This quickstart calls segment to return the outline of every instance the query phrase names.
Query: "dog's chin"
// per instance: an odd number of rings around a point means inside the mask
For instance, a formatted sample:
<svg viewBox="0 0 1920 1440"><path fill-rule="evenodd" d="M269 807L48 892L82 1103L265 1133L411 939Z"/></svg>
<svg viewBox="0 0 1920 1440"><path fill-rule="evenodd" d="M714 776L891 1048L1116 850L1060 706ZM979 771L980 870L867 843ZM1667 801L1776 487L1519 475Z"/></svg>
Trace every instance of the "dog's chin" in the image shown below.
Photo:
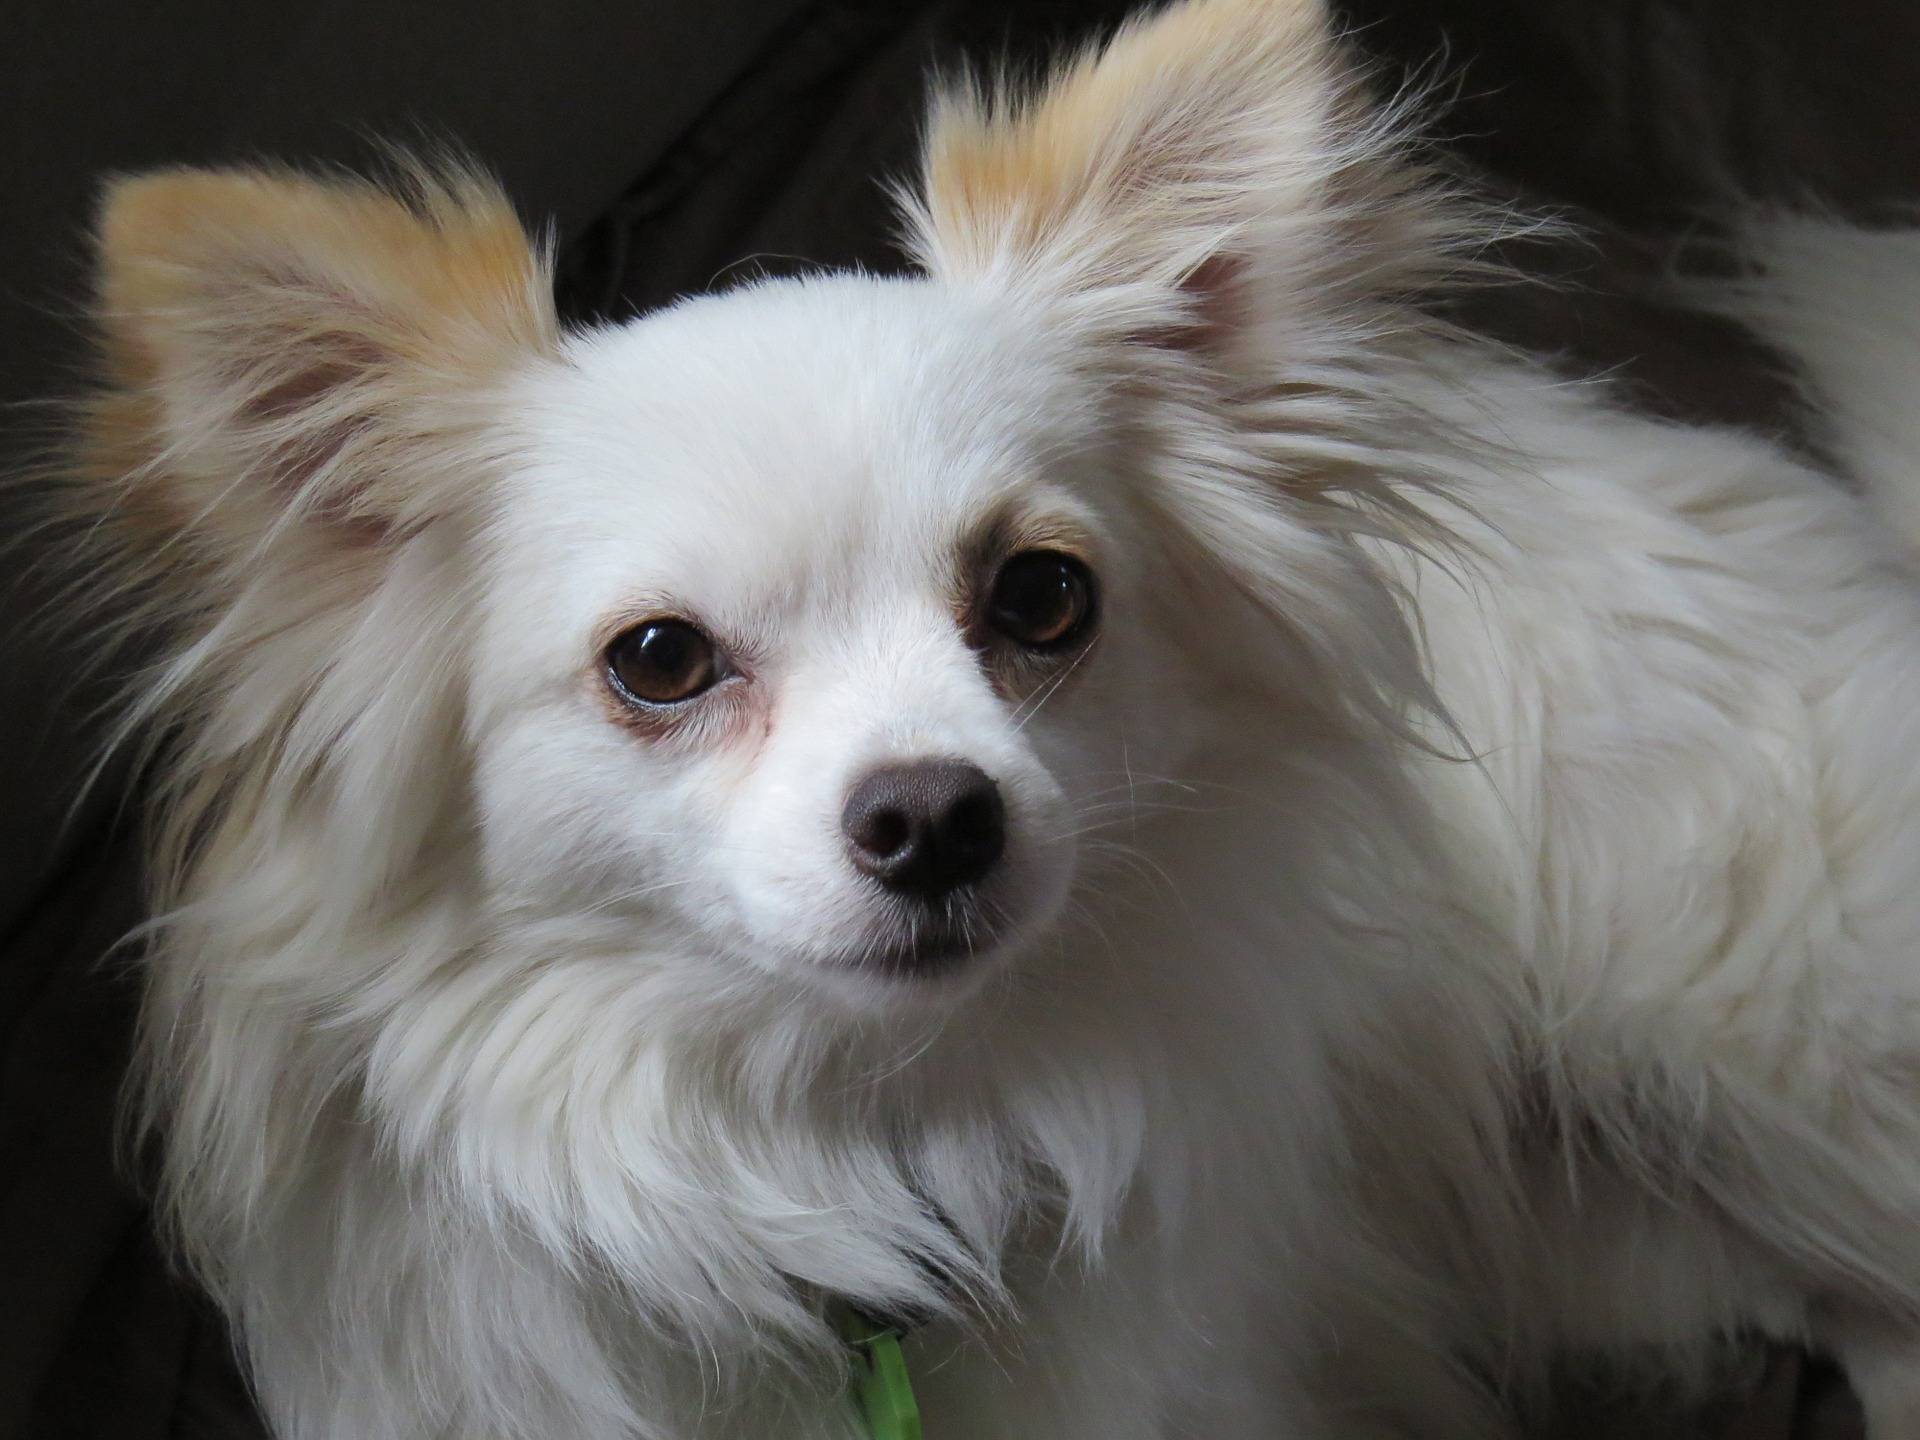
<svg viewBox="0 0 1920 1440"><path fill-rule="evenodd" d="M881 927L843 942L783 949L778 968L803 980L838 1003L859 1011L917 1010L954 1004L978 989L1029 946L1035 926L1006 922L990 925L974 915L959 923L929 922Z"/></svg>
<svg viewBox="0 0 1920 1440"><path fill-rule="evenodd" d="M912 985L938 985L959 978L963 972L988 968L1000 950L1003 937L997 934L980 935L967 928L931 927L902 936L878 940L857 951L833 957L828 963L843 971L892 983Z"/></svg>

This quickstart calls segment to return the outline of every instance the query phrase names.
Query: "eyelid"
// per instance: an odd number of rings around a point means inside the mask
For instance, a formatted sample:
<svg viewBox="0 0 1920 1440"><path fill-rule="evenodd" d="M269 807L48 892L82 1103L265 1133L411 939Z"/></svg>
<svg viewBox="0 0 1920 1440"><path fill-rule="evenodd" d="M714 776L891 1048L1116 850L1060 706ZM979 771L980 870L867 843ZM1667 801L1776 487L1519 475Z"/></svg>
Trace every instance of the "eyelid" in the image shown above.
<svg viewBox="0 0 1920 1440"><path fill-rule="evenodd" d="M684 604L661 595L641 597L609 613L590 632L589 664L602 664L611 645L623 635L641 625L652 622L669 622L687 625L705 637L721 661L727 674L751 677L758 658L755 648L741 637L733 636L708 621Z"/></svg>
<svg viewBox="0 0 1920 1440"><path fill-rule="evenodd" d="M677 611L646 614L601 627L609 636L583 677L606 719L647 743L698 747L740 734L751 716L764 711L764 695L757 699L752 674L733 649L714 639L713 632ZM682 701L650 701L628 694L613 673L609 653L613 641L636 627L658 619L670 619L692 625L714 642L717 671L714 683Z"/></svg>
<svg viewBox="0 0 1920 1440"><path fill-rule="evenodd" d="M1058 519L1034 519L1022 517L1008 522L996 522L989 529L976 553L989 572L995 575L1010 561L1026 554L1041 552L1061 554L1092 571L1096 569L1097 547L1084 529Z"/></svg>

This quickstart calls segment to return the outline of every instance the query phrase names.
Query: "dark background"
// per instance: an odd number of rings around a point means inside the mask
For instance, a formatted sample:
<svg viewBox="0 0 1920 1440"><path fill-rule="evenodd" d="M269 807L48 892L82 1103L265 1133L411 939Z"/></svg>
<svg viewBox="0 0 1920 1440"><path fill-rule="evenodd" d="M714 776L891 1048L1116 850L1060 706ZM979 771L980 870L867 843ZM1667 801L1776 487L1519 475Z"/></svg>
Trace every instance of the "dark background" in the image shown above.
<svg viewBox="0 0 1920 1440"><path fill-rule="evenodd" d="M365 0L175 0L163 6L14 0L0 9L0 468L15 466L43 427L46 402L81 382L89 207L102 175L166 163L275 159L366 163L374 138L457 141L499 174L526 218L562 240L560 300L569 317L626 316L757 267L777 272L804 263L898 265L879 177L907 174L929 68L967 56L1031 63L1132 8L1105 0L955 0L934 4L788 0L419 0L405 7ZM1514 258L1557 286L1505 288L1478 301L1474 322L1553 356L1564 369L1615 374L1639 405L1786 432L1794 420L1769 359L1738 335L1669 304L1663 276L1702 234L1702 213L1725 186L1875 217L1920 197L1920 10L1903 0L1818 5L1769 0L1351 0L1340 8L1387 76L1442 67L1454 99L1436 130L1495 190L1582 220L1590 239L1525 245ZM157 1254L136 1180L115 1167L114 1118L135 993L111 946L139 918L138 777L115 769L77 806L81 778L115 696L111 681L76 683L87 641L45 627L49 593L23 493L0 486L0 1440L210 1440L259 1434L220 1326ZM1755 1358L1757 1392L1700 1417L1618 1410L1595 1377L1573 1388L1553 1435L1844 1435L1852 1419L1829 1373L1792 1355Z"/></svg>

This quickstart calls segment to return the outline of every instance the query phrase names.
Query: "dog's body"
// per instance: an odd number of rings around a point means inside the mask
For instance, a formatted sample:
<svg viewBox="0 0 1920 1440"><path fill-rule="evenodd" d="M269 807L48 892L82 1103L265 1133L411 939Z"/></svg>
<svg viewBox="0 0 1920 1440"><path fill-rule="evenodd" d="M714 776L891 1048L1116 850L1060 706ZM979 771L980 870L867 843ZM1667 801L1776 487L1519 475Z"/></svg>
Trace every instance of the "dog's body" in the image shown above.
<svg viewBox="0 0 1920 1440"><path fill-rule="evenodd" d="M1919 1423L1910 1353L1920 1296L1920 595L1908 553L1859 497L1758 439L1641 421L1454 333L1416 303L1477 236L1360 96L1311 5L1204 0L1127 31L1028 107L958 97L935 115L915 233L924 279L813 278L698 301L620 330L562 337L519 226L479 181L418 179L408 196L275 176L163 175L119 188L102 227L111 381L73 494L139 602L173 639L129 722L172 726L144 1057L177 1230L242 1334L269 1415L289 1440L859 1435L834 1322L849 1307L926 1317L907 1342L931 1437L1482 1433L1488 1375L1520 1388L1558 1348L1656 1343L1676 1363L1745 1327L1836 1347L1885 1435ZM1920 458L1898 388L1857 384L1824 258L1849 245L1873 303L1920 315L1910 241L1785 228L1763 256L1776 280L1737 297L1854 397L1834 442L1892 516L1920 502Z"/></svg>
<svg viewBox="0 0 1920 1440"><path fill-rule="evenodd" d="M1880 1434L1916 1425L1910 1305L1920 1292L1912 1045L1920 907L1905 874L1920 851L1920 790L1902 758L1916 742L1915 591L1903 542L1833 482L1763 445L1600 413L1579 396L1545 397L1511 374L1480 393L1488 415L1538 470L1475 487L1476 514L1456 526L1493 557L1464 588L1419 563L1413 580L1442 702L1479 758L1473 766L1429 765L1427 796L1449 827L1465 906L1493 925L1520 987L1509 1078L1510 1148L1527 1214L1467 1243L1468 1292L1500 1299L1475 1319L1490 1369L1520 1356L1638 1345L1676 1363L1708 1337L1759 1331L1828 1347L1844 1357ZM1887 269L1885 279L1912 287L1917 272Z"/></svg>

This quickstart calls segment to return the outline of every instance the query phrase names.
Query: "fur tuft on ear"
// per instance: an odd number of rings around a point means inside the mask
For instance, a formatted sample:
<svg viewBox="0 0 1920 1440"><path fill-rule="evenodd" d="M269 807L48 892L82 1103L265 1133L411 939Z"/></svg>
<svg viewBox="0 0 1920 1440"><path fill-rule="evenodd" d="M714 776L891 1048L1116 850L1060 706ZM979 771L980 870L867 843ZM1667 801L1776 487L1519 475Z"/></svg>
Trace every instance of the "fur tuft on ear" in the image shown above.
<svg viewBox="0 0 1920 1440"><path fill-rule="evenodd" d="M287 520L312 519L332 527L334 539L368 539L412 529L459 497L446 493L446 464L487 385L520 360L552 352L557 338L547 267L496 187L468 168L409 165L393 189L350 178L313 179L286 172L176 170L119 180L106 193L99 226L99 313L110 387L90 429L111 450L94 461L139 492L135 508L196 548L251 548Z"/></svg>
<svg viewBox="0 0 1920 1440"><path fill-rule="evenodd" d="M1068 295L1105 292L1133 336L1181 344L1214 340L1230 350L1239 330L1285 317L1287 296L1340 310L1375 295L1402 293L1427 281L1458 227L1405 143L1402 109L1373 103L1335 39L1321 0L1190 0L1128 24L1063 67L1031 97L1002 84L960 83L937 97L925 144L922 193L905 198L910 247L928 271L948 282L984 282Z"/></svg>
<svg viewBox="0 0 1920 1440"><path fill-rule="evenodd" d="M488 516L495 483L517 462L507 394L529 368L561 362L547 256L530 242L498 187L464 166L403 162L395 184L276 171L166 171L113 183L99 219L101 383L71 414L71 437L48 472L51 525L72 531L72 613L87 618L98 665L126 666L108 746L165 746L154 869L158 910L176 905L192 855L222 855L224 884L288 883L255 862L268 851L326 871L346 914L374 901L459 802L448 762L461 723L457 655L471 608L464 538ZM356 820L343 836L300 827L299 817L331 803ZM263 917L278 901L252 894Z"/></svg>

